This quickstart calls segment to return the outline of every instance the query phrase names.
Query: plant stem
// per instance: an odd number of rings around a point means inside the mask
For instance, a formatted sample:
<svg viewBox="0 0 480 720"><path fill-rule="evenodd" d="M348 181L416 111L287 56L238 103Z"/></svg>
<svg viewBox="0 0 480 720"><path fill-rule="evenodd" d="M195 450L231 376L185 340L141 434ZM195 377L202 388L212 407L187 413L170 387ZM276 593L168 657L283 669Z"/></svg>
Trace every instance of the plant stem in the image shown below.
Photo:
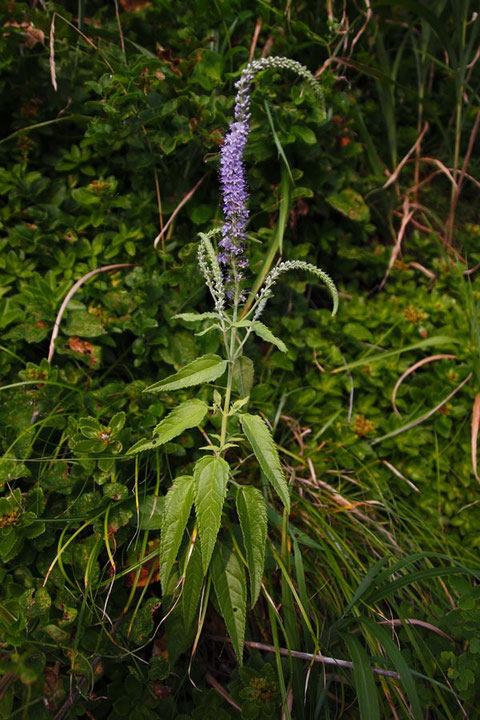
<svg viewBox="0 0 480 720"><path fill-rule="evenodd" d="M226 344L226 348L228 365L227 382L225 394L222 420L220 445L222 449L226 441L228 417L230 406L231 395L233 379L233 367L235 355L235 346L237 335L237 330L234 326L237 320L238 313L239 293L238 283L235 287L235 292L233 312L233 319L230 331L230 342Z"/></svg>

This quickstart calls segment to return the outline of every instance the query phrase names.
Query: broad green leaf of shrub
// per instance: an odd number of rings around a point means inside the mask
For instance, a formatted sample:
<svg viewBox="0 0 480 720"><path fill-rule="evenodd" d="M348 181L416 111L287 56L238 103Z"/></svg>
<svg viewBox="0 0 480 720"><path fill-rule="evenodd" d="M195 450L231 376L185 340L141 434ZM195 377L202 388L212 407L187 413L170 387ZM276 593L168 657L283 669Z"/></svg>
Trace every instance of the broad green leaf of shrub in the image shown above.
<svg viewBox="0 0 480 720"><path fill-rule="evenodd" d="M250 578L251 606L254 606L259 596L264 569L267 528L267 509L264 497L258 489L250 486L239 488L236 499L236 505L245 547Z"/></svg>
<svg viewBox="0 0 480 720"><path fill-rule="evenodd" d="M164 593L167 586L172 566L176 558L189 517L194 497L193 476L182 476L175 479L166 496L162 523L160 553L160 574Z"/></svg>
<svg viewBox="0 0 480 720"><path fill-rule="evenodd" d="M243 653L246 617L247 599L247 589L244 568L237 554L229 547L220 543L215 550L212 561L211 572L216 597L238 660L241 666L243 659Z"/></svg>
<svg viewBox="0 0 480 720"><path fill-rule="evenodd" d="M141 439L128 450L126 454L131 454L158 447L170 441L181 434L186 430L194 427L201 423L208 410L208 406L205 402L198 399L191 399L180 404L165 417L154 429L154 436L151 440L145 439Z"/></svg>
<svg viewBox="0 0 480 720"><path fill-rule="evenodd" d="M97 337L104 334L106 332L100 319L94 315L85 310L79 310L71 313L67 324L63 329L67 336L77 335L83 337Z"/></svg>
<svg viewBox="0 0 480 720"><path fill-rule="evenodd" d="M284 342L273 334L269 328L260 322L255 322L252 328L255 333L261 338L266 341L276 346L280 350L285 353L288 352L288 349Z"/></svg>
<svg viewBox="0 0 480 720"><path fill-rule="evenodd" d="M160 381L145 389L145 392L161 392L170 391L214 381L224 374L227 365L226 361L221 359L218 355L212 354L207 354L190 363L178 372Z"/></svg>
<svg viewBox="0 0 480 720"><path fill-rule="evenodd" d="M332 193L326 197L327 203L350 220L357 222L368 222L370 218L370 210L360 194L352 189L347 188L337 193Z"/></svg>
<svg viewBox="0 0 480 720"><path fill-rule="evenodd" d="M222 511L226 493L229 468L228 463L223 459L209 456L202 458L196 463L194 471L195 503L201 547L204 574L207 571L213 551L220 526Z"/></svg>
<svg viewBox="0 0 480 720"><path fill-rule="evenodd" d="M282 501L288 512L290 511L290 498L287 484L281 467L280 462L273 438L265 422L258 416L244 414L241 419L243 429L263 472Z"/></svg>

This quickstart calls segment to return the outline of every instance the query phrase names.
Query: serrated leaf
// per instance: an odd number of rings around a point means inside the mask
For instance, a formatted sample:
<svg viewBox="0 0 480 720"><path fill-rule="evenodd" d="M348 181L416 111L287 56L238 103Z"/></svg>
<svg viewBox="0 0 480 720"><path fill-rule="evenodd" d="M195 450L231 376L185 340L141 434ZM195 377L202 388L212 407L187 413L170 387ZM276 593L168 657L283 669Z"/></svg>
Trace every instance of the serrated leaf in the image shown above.
<svg viewBox="0 0 480 720"><path fill-rule="evenodd" d="M246 618L247 596L246 578L243 566L237 554L229 547L219 543L216 549L212 560L211 573L217 600L236 654L240 664L242 664Z"/></svg>
<svg viewBox="0 0 480 720"><path fill-rule="evenodd" d="M194 469L195 505L198 523L204 573L207 571L213 551L220 526L222 510L225 498L227 486L229 467L227 462L219 457L203 457L197 462Z"/></svg>
<svg viewBox="0 0 480 720"><path fill-rule="evenodd" d="M217 324L214 324L206 328L201 331L194 333L196 334L194 335L199 337L204 335L215 329L217 329L221 330L221 326Z"/></svg>
<svg viewBox="0 0 480 720"><path fill-rule="evenodd" d="M343 638L348 648L353 665L353 673L361 720L380 720L380 714L377 691L373 673L371 669L369 657L360 643L356 638L350 635L342 635Z"/></svg>
<svg viewBox="0 0 480 720"><path fill-rule="evenodd" d="M246 356L242 355L234 361L233 370L233 381L236 388L242 398L247 397L250 393L254 378L254 365L252 360Z"/></svg>
<svg viewBox="0 0 480 720"><path fill-rule="evenodd" d="M126 455L134 454L148 450L159 446L162 444L155 438L151 439L143 438L138 441L130 448L126 451Z"/></svg>
<svg viewBox="0 0 480 720"><path fill-rule="evenodd" d="M213 354L207 354L190 363L178 372L160 381L145 389L144 392L151 392L170 391L205 383L215 380L221 376L226 370L227 363L217 355Z"/></svg>
<svg viewBox="0 0 480 720"><path fill-rule="evenodd" d="M258 416L246 414L241 417L241 421L243 429L258 461L263 472L279 496L288 512L290 511L290 498L287 483L282 471L278 454L274 442L273 438L265 422Z"/></svg>
<svg viewBox="0 0 480 720"><path fill-rule="evenodd" d="M197 542L193 548L187 567L182 597L182 612L184 623L186 628L190 628L194 623L201 594L204 576L203 571L201 550Z"/></svg>
<svg viewBox="0 0 480 720"><path fill-rule="evenodd" d="M214 312L206 312L201 314L195 313L180 313L173 316L173 319L180 319L186 322L197 322L202 321L208 319L218 319L218 314Z"/></svg>
<svg viewBox="0 0 480 720"><path fill-rule="evenodd" d="M256 488L249 486L239 488L236 499L236 505L245 547L250 579L251 605L252 609L259 596L264 569L267 528L267 507L262 493Z"/></svg>
<svg viewBox="0 0 480 720"><path fill-rule="evenodd" d="M182 476L175 479L166 496L161 531L160 558L160 573L163 592L165 593L172 567L177 555L190 514L193 501L193 476Z"/></svg>
<svg viewBox="0 0 480 720"><path fill-rule="evenodd" d="M260 338L276 346L280 351L285 353L288 352L288 348L283 341L275 336L267 326L260 322L255 322L252 329Z"/></svg>
<svg viewBox="0 0 480 720"><path fill-rule="evenodd" d="M112 435L118 434L122 429L124 427L126 416L125 412L121 411L113 416L108 424L109 429L110 428Z"/></svg>
<svg viewBox="0 0 480 720"><path fill-rule="evenodd" d="M127 455L158 447L170 441L181 434L187 429L197 426L203 419L208 411L208 407L206 403L198 399L191 399L180 404L165 417L154 429L154 437L151 439L141 439L136 443L127 451Z"/></svg>
<svg viewBox="0 0 480 720"><path fill-rule="evenodd" d="M179 435L185 430L197 426L204 418L208 410L207 404L203 401L198 399L191 399L180 404L165 417L154 429L154 435L156 440L163 444L170 441Z"/></svg>

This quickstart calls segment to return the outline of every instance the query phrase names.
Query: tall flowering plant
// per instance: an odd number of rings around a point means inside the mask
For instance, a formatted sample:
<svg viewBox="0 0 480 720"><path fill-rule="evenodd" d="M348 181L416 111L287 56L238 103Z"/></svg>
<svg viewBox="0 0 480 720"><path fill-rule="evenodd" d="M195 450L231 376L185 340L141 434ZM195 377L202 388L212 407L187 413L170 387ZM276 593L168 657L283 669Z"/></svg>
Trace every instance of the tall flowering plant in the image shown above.
<svg viewBox="0 0 480 720"><path fill-rule="evenodd" d="M260 319L279 277L290 269L310 272L325 283L333 298L333 315L338 307L338 295L332 279L317 266L301 261L288 261L278 264L267 276L250 307L245 306L244 282L248 263L246 252L248 213L248 192L243 158L249 132L251 83L259 72L271 68L292 70L312 87L325 114L323 91L310 72L297 62L284 58L268 58L252 62L244 69L237 83L234 116L220 153L220 181L225 219L221 227L199 236L198 263L214 303L214 311L200 314L184 313L175 316L189 323L208 322L205 332L217 330L223 338L224 357L214 354L203 355L172 375L147 388L150 393L166 392L218 381L226 376L223 392L214 388L210 407L203 399L193 398L178 405L155 427L152 438L139 440L128 452L133 455L162 446L188 429L203 424L210 413L221 415L220 432L205 432L209 444L198 449L204 452L194 465L192 474L176 478L164 498L160 550L160 573L164 597L171 601L165 615L181 629L185 638L199 637L209 596L213 591L239 661L242 662L247 608L247 572L249 577L250 605L254 606L262 589L267 535L267 507L264 494L255 486L239 482L226 457L229 450L246 441L257 459L259 474L263 474L288 513L290 509L289 489L271 432L261 416L246 412L254 376L253 361L244 354L246 342L254 334L286 353L288 348ZM235 505L240 527L239 536L229 525L219 538L223 514L229 505ZM195 509L195 522L191 524L192 505Z"/></svg>

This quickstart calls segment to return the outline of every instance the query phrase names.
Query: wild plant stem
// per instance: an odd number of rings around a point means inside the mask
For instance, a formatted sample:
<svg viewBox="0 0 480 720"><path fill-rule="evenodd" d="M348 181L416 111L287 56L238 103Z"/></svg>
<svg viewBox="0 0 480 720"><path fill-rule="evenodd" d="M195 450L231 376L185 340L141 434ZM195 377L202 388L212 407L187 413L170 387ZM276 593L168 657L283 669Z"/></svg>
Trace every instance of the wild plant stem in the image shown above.
<svg viewBox="0 0 480 720"><path fill-rule="evenodd" d="M222 449L226 441L228 417L229 413L233 378L233 366L235 354L235 346L237 334L237 330L234 326L237 320L238 312L239 292L236 286L233 313L233 324L230 331L230 343L226 345L227 357L228 363L227 382L225 394L222 420L220 446Z"/></svg>

